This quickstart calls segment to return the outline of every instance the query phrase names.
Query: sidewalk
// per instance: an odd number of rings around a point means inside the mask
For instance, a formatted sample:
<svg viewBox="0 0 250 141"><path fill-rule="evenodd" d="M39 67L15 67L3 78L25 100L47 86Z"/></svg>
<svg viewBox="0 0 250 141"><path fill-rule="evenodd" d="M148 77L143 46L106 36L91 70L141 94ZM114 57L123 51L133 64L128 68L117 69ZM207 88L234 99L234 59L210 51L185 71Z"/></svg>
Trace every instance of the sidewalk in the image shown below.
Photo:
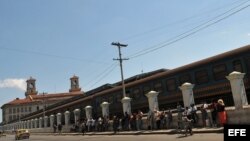
<svg viewBox="0 0 250 141"><path fill-rule="evenodd" d="M150 130L134 131L124 131L118 132L115 134L114 133L110 131L106 132L88 132L83 135L90 135L88 136L94 135L142 135L159 134L176 134L176 129L171 129L167 130ZM198 133L223 133L223 127L219 128L193 128L193 132L194 134ZM52 133L31 133L34 135L59 135L57 132L56 134ZM82 133L61 133L60 135L71 135L73 136L78 135L82 135Z"/></svg>

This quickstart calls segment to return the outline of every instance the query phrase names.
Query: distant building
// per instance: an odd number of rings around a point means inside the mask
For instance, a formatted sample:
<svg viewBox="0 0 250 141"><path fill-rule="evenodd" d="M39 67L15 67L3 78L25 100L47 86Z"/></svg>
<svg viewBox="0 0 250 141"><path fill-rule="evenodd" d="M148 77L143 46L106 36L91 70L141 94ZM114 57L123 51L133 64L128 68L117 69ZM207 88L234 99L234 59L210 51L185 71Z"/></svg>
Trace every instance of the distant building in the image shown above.
<svg viewBox="0 0 250 141"><path fill-rule="evenodd" d="M5 104L1 107L2 111L2 115L3 123L8 123L14 120L17 120L26 115L42 109L54 104L60 101L62 101L75 96L81 95L85 94L84 93L79 86L79 79L77 76L73 76L70 80L71 84L69 91L70 92L56 93L50 93L52 94L44 93L40 93L39 95L36 89L36 81L35 79L31 77L26 81L27 83L27 88L25 94L26 97L22 99L18 98L15 99Z"/></svg>

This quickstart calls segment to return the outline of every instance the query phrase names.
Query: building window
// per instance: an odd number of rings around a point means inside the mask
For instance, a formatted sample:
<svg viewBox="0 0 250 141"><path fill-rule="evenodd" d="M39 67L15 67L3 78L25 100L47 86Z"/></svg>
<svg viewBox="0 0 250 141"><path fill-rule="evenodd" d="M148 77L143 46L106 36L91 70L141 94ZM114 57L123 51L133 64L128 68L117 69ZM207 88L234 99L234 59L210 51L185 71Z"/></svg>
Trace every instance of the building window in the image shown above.
<svg viewBox="0 0 250 141"><path fill-rule="evenodd" d="M151 87L149 86L144 86L143 89L143 95L146 96L145 94L146 94L151 91Z"/></svg>
<svg viewBox="0 0 250 141"><path fill-rule="evenodd" d="M244 58L247 70L248 70L249 73L250 71L250 56L245 58Z"/></svg>
<svg viewBox="0 0 250 141"><path fill-rule="evenodd" d="M16 113L16 109L14 107L13 109L13 113L15 114Z"/></svg>
<svg viewBox="0 0 250 141"><path fill-rule="evenodd" d="M98 97L94 100L96 101L96 105L100 105L100 98Z"/></svg>
<svg viewBox="0 0 250 141"><path fill-rule="evenodd" d="M21 114L23 111L23 107L21 107Z"/></svg>
<svg viewBox="0 0 250 141"><path fill-rule="evenodd" d="M140 89L139 88L135 88L137 89L134 89L132 93L134 94L134 98L137 99L139 99L141 95L140 93Z"/></svg>
<svg viewBox="0 0 250 141"><path fill-rule="evenodd" d="M221 65L217 65L213 67L213 71L214 79L216 80L220 80L225 79L225 78L228 74L227 69L225 64L219 64Z"/></svg>
<svg viewBox="0 0 250 141"><path fill-rule="evenodd" d="M13 115L12 120L15 120L16 119L16 115Z"/></svg>
<svg viewBox="0 0 250 141"><path fill-rule="evenodd" d="M9 114L12 114L12 108L9 108Z"/></svg>
<svg viewBox="0 0 250 141"><path fill-rule="evenodd" d="M243 72L242 65L240 60L236 60L234 61L233 62L233 69L234 71Z"/></svg>
<svg viewBox="0 0 250 141"><path fill-rule="evenodd" d="M209 81L208 74L206 70L203 70L195 72L195 79L197 84L203 84L208 82Z"/></svg>
<svg viewBox="0 0 250 141"><path fill-rule="evenodd" d="M33 111L32 110L32 107L29 107L29 112Z"/></svg>
<svg viewBox="0 0 250 141"><path fill-rule="evenodd" d="M192 83L191 78L189 74L186 74L179 77L180 86L181 85L187 82Z"/></svg>
<svg viewBox="0 0 250 141"><path fill-rule="evenodd" d="M9 121L12 121L12 117L13 116L9 115Z"/></svg>
<svg viewBox="0 0 250 141"><path fill-rule="evenodd" d="M115 100L116 102L120 102L122 98L122 94L120 93L119 93L115 95Z"/></svg>
<svg viewBox="0 0 250 141"><path fill-rule="evenodd" d="M108 99L109 103L112 104L113 104L114 101L113 96L112 94Z"/></svg>
<svg viewBox="0 0 250 141"><path fill-rule="evenodd" d="M25 107L25 112L27 112L27 107Z"/></svg>
<svg viewBox="0 0 250 141"><path fill-rule="evenodd" d="M173 78L171 79L166 80L166 83L167 91L172 92L170 91L175 91L176 89L176 80Z"/></svg>
<svg viewBox="0 0 250 141"><path fill-rule="evenodd" d="M126 96L127 94L130 98L134 99L135 97L134 93L132 92L129 91L131 90L127 91L126 92Z"/></svg>
<svg viewBox="0 0 250 141"><path fill-rule="evenodd" d="M160 95L163 91L162 83L160 82L158 82L154 84L154 91L159 92Z"/></svg>

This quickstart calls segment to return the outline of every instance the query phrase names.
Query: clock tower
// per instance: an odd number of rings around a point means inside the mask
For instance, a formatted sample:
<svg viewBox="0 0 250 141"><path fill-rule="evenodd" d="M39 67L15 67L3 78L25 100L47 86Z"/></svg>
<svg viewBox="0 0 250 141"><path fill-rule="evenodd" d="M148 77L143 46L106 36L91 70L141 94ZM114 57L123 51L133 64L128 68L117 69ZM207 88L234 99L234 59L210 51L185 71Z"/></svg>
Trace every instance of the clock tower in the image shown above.
<svg viewBox="0 0 250 141"><path fill-rule="evenodd" d="M68 91L70 92L81 91L81 88L79 86L79 77L74 75L74 76L70 78L71 86L70 90Z"/></svg>
<svg viewBox="0 0 250 141"><path fill-rule="evenodd" d="M36 90L36 85L35 82L37 80L31 77L26 81L27 85L26 92L25 91L25 96L28 97L30 95L37 95L38 92Z"/></svg>

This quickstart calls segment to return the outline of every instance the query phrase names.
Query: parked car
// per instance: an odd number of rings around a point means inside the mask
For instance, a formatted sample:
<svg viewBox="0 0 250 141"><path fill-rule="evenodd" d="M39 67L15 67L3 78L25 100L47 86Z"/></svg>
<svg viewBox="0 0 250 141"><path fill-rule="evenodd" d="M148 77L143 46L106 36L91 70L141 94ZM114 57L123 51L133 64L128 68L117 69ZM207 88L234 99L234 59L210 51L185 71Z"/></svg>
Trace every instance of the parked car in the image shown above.
<svg viewBox="0 0 250 141"><path fill-rule="evenodd" d="M29 139L30 135L29 131L26 129L18 129L17 131L16 129L15 136L15 140L25 139Z"/></svg>
<svg viewBox="0 0 250 141"><path fill-rule="evenodd" d="M2 131L0 131L0 137L6 137L6 134Z"/></svg>

